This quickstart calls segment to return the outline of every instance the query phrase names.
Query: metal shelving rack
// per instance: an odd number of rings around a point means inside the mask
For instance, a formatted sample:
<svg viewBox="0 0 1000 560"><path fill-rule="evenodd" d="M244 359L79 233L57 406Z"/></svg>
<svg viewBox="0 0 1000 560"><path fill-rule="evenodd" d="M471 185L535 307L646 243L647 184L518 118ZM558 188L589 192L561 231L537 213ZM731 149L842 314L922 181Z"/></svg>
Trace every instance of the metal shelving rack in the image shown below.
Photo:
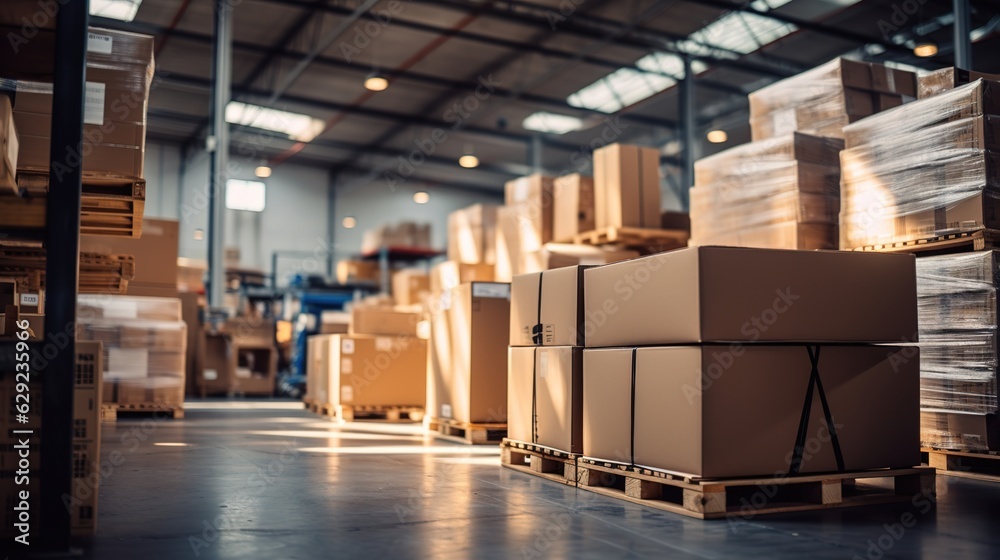
<svg viewBox="0 0 1000 560"><path fill-rule="evenodd" d="M41 471L44 475L40 499L40 515L32 514L30 554L48 557L70 554L70 513L61 499L72 492L72 468L73 402L75 355L75 331L79 262L79 244L82 174L80 158L72 156L81 154L84 110L85 73L89 17L89 0L51 3L56 8L54 34L39 33L19 46L20 60L30 59L36 61L53 54L51 70L53 93L49 189L45 202L45 229L29 232L9 230L0 225L0 232L13 236L24 235L43 242L46 252L46 289L44 342L35 342L29 346L33 354L39 353L48 345L54 345L56 351L42 372L35 372L41 379L43 409L40 449ZM44 70L37 67L17 69L18 53L0 53L6 60L0 67L4 77L37 79ZM13 371L13 343L0 344L0 373ZM12 410L0 410L0 414L13 414Z"/></svg>
<svg viewBox="0 0 1000 560"><path fill-rule="evenodd" d="M383 246L378 249L361 254L360 258L364 260L377 260L380 268L381 292L386 294L390 293L390 272L392 263L430 263L433 259L443 256L444 252L438 250L407 247L395 247Z"/></svg>

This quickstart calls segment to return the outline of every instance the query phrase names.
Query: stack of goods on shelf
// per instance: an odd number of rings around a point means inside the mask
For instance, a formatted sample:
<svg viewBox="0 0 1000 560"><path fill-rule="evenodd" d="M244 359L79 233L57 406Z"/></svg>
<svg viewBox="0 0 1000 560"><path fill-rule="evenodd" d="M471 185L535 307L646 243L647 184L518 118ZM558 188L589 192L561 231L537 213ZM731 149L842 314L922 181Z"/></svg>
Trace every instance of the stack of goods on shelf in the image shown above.
<svg viewBox="0 0 1000 560"><path fill-rule="evenodd" d="M637 228L658 229L661 223L660 156L656 149L622 144L613 144L594 150L593 154L595 211L594 221L596 229L613 228Z"/></svg>
<svg viewBox="0 0 1000 560"><path fill-rule="evenodd" d="M752 137L754 141L784 136L796 131L823 137L843 138L843 127L868 116L906 103L917 98L916 74L882 65L838 58L806 72L781 81L751 93L749 97Z"/></svg>
<svg viewBox="0 0 1000 560"><path fill-rule="evenodd" d="M426 420L428 427L444 437L455 437L466 443L498 442L506 432L507 410L507 344L510 315L510 284L490 282L463 283L440 294L436 307L431 310L431 350L427 368Z"/></svg>
<svg viewBox="0 0 1000 560"><path fill-rule="evenodd" d="M1000 284L1000 252L990 250L978 252L922 257L917 260L917 282L919 309L919 332L921 363L921 439L924 446L939 449L985 452L1000 451L1000 421L997 414L998 322L997 288Z"/></svg>
<svg viewBox="0 0 1000 560"><path fill-rule="evenodd" d="M797 133L737 146L698 161L695 166L695 186L690 190L692 232L690 244L799 249L837 249L839 244L838 225L840 206L840 152L843 148L843 140L818 137Z"/></svg>
<svg viewBox="0 0 1000 560"><path fill-rule="evenodd" d="M378 284L381 279L379 265L378 261L368 260L345 259L338 262L336 268L336 275L337 281L341 284Z"/></svg>
<svg viewBox="0 0 1000 560"><path fill-rule="evenodd" d="M79 296L78 301L77 339L103 342L103 403L116 405L120 409L158 409L166 411L182 411L185 383L187 332L181 314L180 299L164 298L121 296Z"/></svg>
<svg viewBox="0 0 1000 560"><path fill-rule="evenodd" d="M142 237L136 238L84 235L80 241L81 253L112 254L127 255L134 260L134 273L122 293L129 295L173 298L178 296L178 274L179 222L175 220L153 219L145 219L143 225ZM106 287L101 293L110 293ZM81 261L81 274L84 267Z"/></svg>
<svg viewBox="0 0 1000 560"><path fill-rule="evenodd" d="M81 232L87 234L140 237L145 194L143 172L148 100L154 68L153 56L154 38L145 35L95 28L90 30L87 58L86 110L84 116L83 182ZM52 99L52 84L20 80L3 82L15 89L13 113L19 141L17 186L22 190L43 197L48 189Z"/></svg>
<svg viewBox="0 0 1000 560"><path fill-rule="evenodd" d="M30 273L17 272L15 276L0 276L0 337L13 339L20 330L17 325L19 321L27 321L30 340L42 339L44 335L44 291L40 285L40 271L34 271Z"/></svg>
<svg viewBox="0 0 1000 560"><path fill-rule="evenodd" d="M98 493L100 480L97 470L100 463L102 372L103 352L101 342L77 341L76 346L76 364L74 376L73 415L73 460L71 492L63 501L71 511L71 531L74 536L90 535L96 531ZM27 386L28 401L23 398L25 391L16 389L21 382L12 371L5 374L0 382L0 403L12 410L27 405L28 423L12 423L13 415L4 415L0 420L0 430L9 435L12 430L33 430L26 440L31 451L28 458L30 466L25 470L20 463L23 457L13 443L0 448L0 496L13 497L26 488L29 492L30 511L38 511L41 486L44 482L39 460L42 420L41 415L42 387L40 382L32 381ZM0 517L0 538L9 539L13 537L14 524L19 522L16 517L15 503L8 502ZM28 472L16 473L19 469Z"/></svg>
<svg viewBox="0 0 1000 560"><path fill-rule="evenodd" d="M585 266L574 266L516 276L511 284L511 303L508 366L508 441L539 446L571 454L582 453L583 348L585 335L583 300Z"/></svg>
<svg viewBox="0 0 1000 560"><path fill-rule="evenodd" d="M392 296L395 304L401 306L419 306L424 303L430 292L430 275L422 270L414 269L402 269L392 273L391 282Z"/></svg>
<svg viewBox="0 0 1000 560"><path fill-rule="evenodd" d="M373 253L383 248L402 249L408 248L429 250L431 246L431 228L430 224L405 221L394 225L386 225L364 232L361 248L362 253Z"/></svg>
<svg viewBox="0 0 1000 560"><path fill-rule="evenodd" d="M912 256L713 247L696 247L585 270L585 349L583 353L583 454L601 464L615 463L634 473L637 466L701 478L777 476L823 472L845 472L919 465L918 357L912 347L875 345L911 337L917 322L914 260Z"/></svg>
<svg viewBox="0 0 1000 560"><path fill-rule="evenodd" d="M951 235L966 235L1000 227L996 210L999 172L997 164L1000 82L977 81L862 120L845 128L846 149L842 153L841 249L877 248L891 244L904 244Z"/></svg>

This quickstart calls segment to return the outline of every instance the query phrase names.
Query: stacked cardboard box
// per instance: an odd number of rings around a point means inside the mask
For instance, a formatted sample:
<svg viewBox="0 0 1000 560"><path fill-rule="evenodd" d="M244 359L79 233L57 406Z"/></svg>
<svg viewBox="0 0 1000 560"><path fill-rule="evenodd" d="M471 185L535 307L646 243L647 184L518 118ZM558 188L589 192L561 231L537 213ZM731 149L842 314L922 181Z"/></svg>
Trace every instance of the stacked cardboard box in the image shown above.
<svg viewBox="0 0 1000 560"><path fill-rule="evenodd" d="M477 204L472 206L452 212L448 219L448 235L447 254L449 260L461 263L472 264L496 264L496 243L495 239L497 212L499 206L487 204Z"/></svg>
<svg viewBox="0 0 1000 560"><path fill-rule="evenodd" d="M103 402L122 404L155 403L170 407L180 408L183 402L185 383L187 335L179 299L129 296L79 296L78 301L78 340L103 341Z"/></svg>
<svg viewBox="0 0 1000 560"><path fill-rule="evenodd" d="M375 261L369 261L345 259L338 262L336 268L336 273L337 281L342 284L361 283L378 283L381 277L380 274L379 263Z"/></svg>
<svg viewBox="0 0 1000 560"><path fill-rule="evenodd" d="M96 471L100 461L102 343L81 341L76 343L76 365L74 381L73 416L73 461L71 491L65 502L71 511L71 531L74 536L93 534L96 529L96 516L99 478ZM5 507L1 516L0 538L11 538L16 513L13 506L21 501L19 494L28 490L31 511L37 511L43 474L40 470L41 416L42 389L41 383L33 381L18 389L19 380L15 378L14 372L9 372L0 383L0 403L12 410L19 406L27 405L28 423L14 425L12 415L4 415L0 420L0 431L8 435L14 430L33 430L28 437L18 436L18 440L27 440L30 451L28 457L29 467L23 469L22 457L16 441L5 436L0 453L0 496ZM17 470L27 470L27 476L15 475Z"/></svg>
<svg viewBox="0 0 1000 560"><path fill-rule="evenodd" d="M953 67L948 67L923 75L918 76L918 98L923 99L973 82L980 79L992 81L1000 81L1000 75L971 71Z"/></svg>
<svg viewBox="0 0 1000 560"><path fill-rule="evenodd" d="M364 232L361 248L362 253L375 252L382 248L400 248L431 249L431 233L430 224L405 221L394 225L386 225Z"/></svg>
<svg viewBox="0 0 1000 560"><path fill-rule="evenodd" d="M515 275L528 272L526 260L530 253L541 250L545 244L553 240L554 192L554 178L539 174L508 181L505 185L505 205L497 210L496 252L496 280L508 282Z"/></svg>
<svg viewBox="0 0 1000 560"><path fill-rule="evenodd" d="M428 273L422 270L408 269L394 271L391 278L391 285L393 300L398 305L407 306L418 305L422 304L430 290L430 277Z"/></svg>
<svg viewBox="0 0 1000 560"><path fill-rule="evenodd" d="M838 226L840 206L840 154L844 141L834 138L825 138L797 133L734 147L698 161L695 166L695 186L690 192L691 208L691 245L723 245L770 248L805 249L835 249L839 246Z"/></svg>
<svg viewBox="0 0 1000 560"><path fill-rule="evenodd" d="M656 149L624 144L612 144L593 151L595 212L594 219L596 228L644 228L659 229L661 220L660 155Z"/></svg>
<svg viewBox="0 0 1000 560"><path fill-rule="evenodd" d="M148 99L154 68L153 55L154 37L144 35L96 28L90 30L87 57L86 106L83 131L86 147L83 151L83 170L85 174L142 179ZM18 165L20 169L47 171L49 167L49 140L51 128L52 84L16 81L16 95L13 110L20 141L20 151Z"/></svg>
<svg viewBox="0 0 1000 560"><path fill-rule="evenodd" d="M427 383L426 408L428 417L441 420L445 419L465 423L505 423L507 418L507 335L510 318L510 284L490 282L463 283L443 293L431 309L431 350L427 367Z"/></svg>
<svg viewBox="0 0 1000 560"><path fill-rule="evenodd" d="M882 65L838 58L811 70L768 86L750 94L750 124L754 141L784 136L796 131L826 137L843 138L843 127L862 118L903 104L917 98L916 74Z"/></svg>
<svg viewBox="0 0 1000 560"><path fill-rule="evenodd" d="M917 282L919 309L919 332L921 360L921 437L923 445L936 448L976 451L1000 451L1000 421L997 414L998 322L997 289L1000 284L1000 251L984 251L925 257L917 259Z"/></svg>
<svg viewBox="0 0 1000 560"><path fill-rule="evenodd" d="M81 236L80 245L82 251L104 254L114 254L131 255L135 258L135 276L128 282L126 295L174 298L178 293L178 220L145 219L143 223L142 237L138 238L117 237L86 235Z"/></svg>
<svg viewBox="0 0 1000 560"><path fill-rule="evenodd" d="M573 266L516 276L511 284L511 299L508 366L508 438L522 442L528 442L572 453L582 453L584 309L584 266Z"/></svg>
<svg viewBox="0 0 1000 560"><path fill-rule="evenodd" d="M596 229L595 187L593 178L582 175L577 173L560 177L554 180L554 203L553 236L556 241L563 242L571 242L575 235Z"/></svg>
<svg viewBox="0 0 1000 560"><path fill-rule="evenodd" d="M585 349L583 353L583 448L585 456L701 477L737 477L907 467L919 464L918 358L914 349L873 344L900 340L916 331L916 294L913 256L899 255L697 247L585 270Z"/></svg>
<svg viewBox="0 0 1000 560"><path fill-rule="evenodd" d="M19 144L17 131L12 112L11 98L5 94L0 94L0 190L16 192L17 187L15 178L19 151Z"/></svg>
<svg viewBox="0 0 1000 560"><path fill-rule="evenodd" d="M1000 122L1000 82L978 81L857 122L845 128L846 148L841 154L842 178L841 248L845 249L926 239L955 233L972 232L986 228L1000 228L998 166Z"/></svg>

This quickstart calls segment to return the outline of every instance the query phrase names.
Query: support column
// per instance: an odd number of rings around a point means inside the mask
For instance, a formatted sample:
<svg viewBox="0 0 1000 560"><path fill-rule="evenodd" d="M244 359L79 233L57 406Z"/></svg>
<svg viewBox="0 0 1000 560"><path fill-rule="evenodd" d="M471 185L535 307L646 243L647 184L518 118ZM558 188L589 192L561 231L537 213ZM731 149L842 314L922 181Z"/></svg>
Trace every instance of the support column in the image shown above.
<svg viewBox="0 0 1000 560"><path fill-rule="evenodd" d="M972 70L972 52L970 28L970 9L968 0L953 0L955 22L954 25L954 41L955 65L960 68L967 70Z"/></svg>
<svg viewBox="0 0 1000 560"><path fill-rule="evenodd" d="M214 44L212 102L212 130L206 145L211 153L208 227L207 231L208 247L208 277L209 281L208 304L211 309L223 306L225 288L224 247L225 187L228 174L229 138L229 129L225 119L225 110L231 96L232 18L233 8L228 0L216 0L214 14Z"/></svg>
<svg viewBox="0 0 1000 560"><path fill-rule="evenodd" d="M696 157L696 116L694 76L690 57L684 56L684 77L681 81L680 88L680 102L679 113L682 126L682 143L683 147L682 162L682 176L680 198L684 211L689 211L689 189L694 185L694 164Z"/></svg>

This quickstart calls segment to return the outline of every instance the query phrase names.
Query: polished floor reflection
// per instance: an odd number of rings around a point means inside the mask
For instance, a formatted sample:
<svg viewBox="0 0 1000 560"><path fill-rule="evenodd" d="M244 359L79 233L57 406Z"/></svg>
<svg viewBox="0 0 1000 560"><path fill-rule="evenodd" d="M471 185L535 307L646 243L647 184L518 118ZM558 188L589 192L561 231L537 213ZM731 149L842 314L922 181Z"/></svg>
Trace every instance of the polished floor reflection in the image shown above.
<svg viewBox="0 0 1000 560"><path fill-rule="evenodd" d="M942 558L997 558L1000 554L1000 485L939 477L939 506L929 511L911 504L762 517L737 521L699 521L634 505L502 469L495 446L471 448L429 439L412 425L365 423L338 425L308 414L298 403L272 402L257 403L191 402L185 420L124 420L103 426L104 481L100 493L98 534L87 543L86 557L98 559L166 559L457 558L782 558L838 559Z"/></svg>

